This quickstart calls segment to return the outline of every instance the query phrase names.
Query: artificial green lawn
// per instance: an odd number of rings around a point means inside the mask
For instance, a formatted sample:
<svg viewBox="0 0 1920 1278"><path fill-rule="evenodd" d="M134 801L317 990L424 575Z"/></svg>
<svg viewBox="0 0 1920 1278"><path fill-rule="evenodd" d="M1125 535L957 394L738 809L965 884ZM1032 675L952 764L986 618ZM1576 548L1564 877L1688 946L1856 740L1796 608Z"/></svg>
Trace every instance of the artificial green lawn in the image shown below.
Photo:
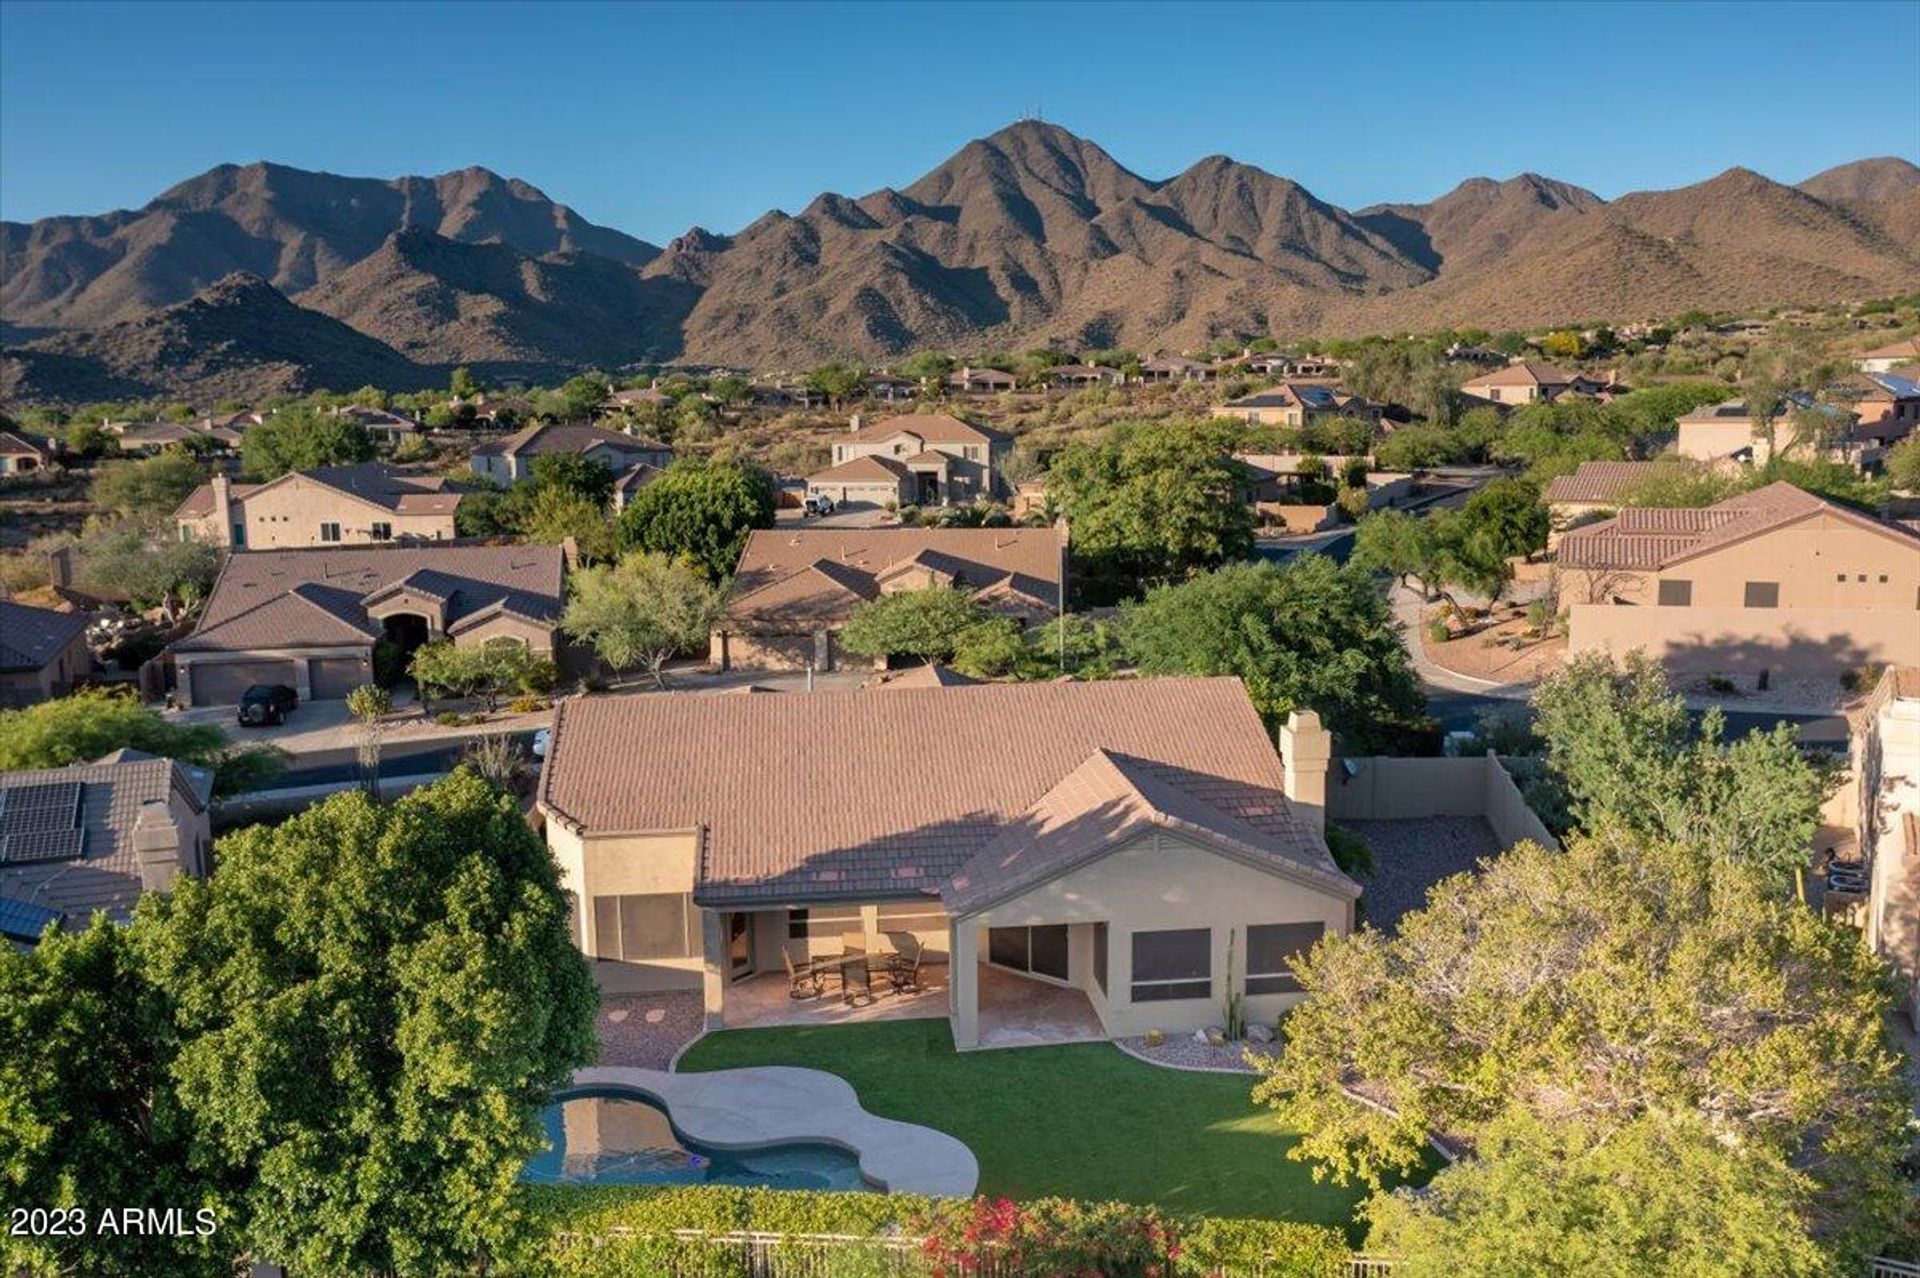
<svg viewBox="0 0 1920 1278"><path fill-rule="evenodd" d="M720 1031L701 1039L680 1058L679 1070L698 1071L773 1064L819 1068L847 1078L870 1113L933 1127L963 1140L981 1164L980 1192L1019 1198L1052 1195L1149 1203L1183 1212L1352 1226L1353 1209L1365 1190L1312 1179L1311 1165L1286 1158L1295 1137L1250 1100L1252 1076L1177 1072L1142 1063L1103 1043L955 1053L947 1020L929 1019L853 1025Z"/></svg>

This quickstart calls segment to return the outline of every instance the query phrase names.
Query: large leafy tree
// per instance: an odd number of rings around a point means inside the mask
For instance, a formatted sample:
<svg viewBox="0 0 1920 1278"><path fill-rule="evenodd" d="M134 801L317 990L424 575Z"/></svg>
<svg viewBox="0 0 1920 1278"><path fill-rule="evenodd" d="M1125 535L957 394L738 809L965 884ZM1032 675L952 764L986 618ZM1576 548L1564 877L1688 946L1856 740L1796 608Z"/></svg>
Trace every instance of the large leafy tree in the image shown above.
<svg viewBox="0 0 1920 1278"><path fill-rule="evenodd" d="M1850 930L1782 897L1748 866L1701 857L1694 848L1613 828L1572 839L1563 853L1523 843L1474 872L1444 879L1392 935L1371 930L1325 941L1295 966L1309 997L1288 1016L1285 1049L1264 1061L1255 1096L1304 1133L1296 1157L1322 1160L1336 1177L1371 1181L1418 1166L1433 1134L1477 1151L1479 1160L1439 1174L1431 1202L1411 1214L1441 1219L1428 1229L1390 1211L1369 1214L1387 1224L1383 1241L1439 1240L1459 1272L1590 1272L1551 1267L1560 1245L1584 1255L1583 1231L1606 1228L1628 1257L1651 1247L1709 1255L1720 1239L1758 1239L1754 1256L1801 1254L1751 1214L1754 1193L1773 1187L1782 1225L1841 1255L1876 1246L1895 1225L1907 1197L1898 1173L1912 1098L1883 1019L1890 1004L1880 963ZM1546 1268L1479 1270L1463 1235L1506 1216L1524 1216ZM1515 1139L1531 1166L1558 1165L1561 1186L1541 1202L1539 1183L1500 1164ZM1581 1196L1628 1193L1649 1204L1643 1220L1623 1219L1619 1204L1578 1204ZM1727 1185L1725 1197L1703 1201L1699 1188ZM1615 1189L1586 1184L1603 1166ZM1618 1139L1627 1144L1610 1156L1591 1152ZM1686 1273L1771 1272L1735 1266ZM1529 1141L1525 1124L1539 1124L1545 1140Z"/></svg>
<svg viewBox="0 0 1920 1278"><path fill-rule="evenodd" d="M181 1207L192 1231L202 1208L212 1209L216 1226L224 1220L216 1183L187 1169L185 1130L164 1082L172 1048L165 1001L148 978L127 930L101 916L82 933L50 932L29 952L0 945L0 1201L12 1205L85 1210L86 1228L62 1237L0 1237L0 1263L8 1273L99 1275L103 1278L140 1278L220 1272L223 1257L217 1233L178 1237L99 1234L102 1211L130 1207Z"/></svg>
<svg viewBox="0 0 1920 1278"><path fill-rule="evenodd" d="M208 477L207 467L184 450L166 449L149 459L104 462L97 470L89 493L93 502L104 509L132 519L151 522L166 518Z"/></svg>
<svg viewBox="0 0 1920 1278"><path fill-rule="evenodd" d="M1166 425L1124 424L1104 440L1071 444L1051 464L1048 483L1050 501L1073 529L1075 561L1083 595L1093 602L1108 602L1136 594L1149 585L1181 579L1195 572L1250 556L1254 530L1247 471L1229 455L1230 432L1215 423L1174 423Z"/></svg>
<svg viewBox="0 0 1920 1278"><path fill-rule="evenodd" d="M840 645L849 652L871 657L908 656L930 661L951 661L964 636L987 620L985 612L966 591L951 587L936 586L927 589L903 591L884 595L856 606L840 635Z"/></svg>
<svg viewBox="0 0 1920 1278"><path fill-rule="evenodd" d="M373 438L364 426L353 420L303 406L293 406L277 411L260 424L249 428L242 437L242 463L245 474L255 481L266 481L295 470L307 470L332 465L371 461L376 453Z"/></svg>
<svg viewBox="0 0 1920 1278"><path fill-rule="evenodd" d="M286 755L273 747L231 745L222 729L210 724L185 725L171 722L131 698L106 689L84 689L70 696L0 713L0 771L56 768L92 760L124 746L215 770L215 791L224 795L258 787L284 769Z"/></svg>
<svg viewBox="0 0 1920 1278"><path fill-rule="evenodd" d="M1671 692L1661 666L1637 651L1620 666L1601 653L1576 657L1539 687L1534 694L1535 730L1545 744L1549 767L1566 791L1570 813L1587 830L1615 827L1684 844L1706 858L1740 862L1754 867L1764 881L1782 889L1807 860L1822 804L1836 778L1801 752L1797 728L1784 723L1729 743L1719 711L1709 711L1694 728L1682 697Z"/></svg>
<svg viewBox="0 0 1920 1278"><path fill-rule="evenodd" d="M213 543L154 534L134 522L92 530L78 546L79 573L86 584L125 596L140 607L160 607L168 618L176 621L204 599L218 570L219 554Z"/></svg>
<svg viewBox="0 0 1920 1278"><path fill-rule="evenodd" d="M574 944L554 861L513 800L465 769L385 807L356 792L339 795L276 826L251 827L223 837L218 874L147 901L139 932L148 971L171 1003L179 1048L169 1070L171 1088L192 1131L194 1163L230 1176L246 1247L305 1273L458 1273L515 1245L520 1224L513 1187L524 1160L543 1143L537 1112L594 1050L595 985Z"/></svg>
<svg viewBox="0 0 1920 1278"><path fill-rule="evenodd" d="M732 573L751 531L774 526L776 496L772 477L756 466L740 460L687 458L676 461L661 476L640 490L622 513L621 530L626 546L676 558L691 557L712 581L721 581Z"/></svg>
<svg viewBox="0 0 1920 1278"><path fill-rule="evenodd" d="M1120 633L1126 652L1145 674L1239 675L1266 721L1275 726L1296 706L1317 710L1351 753L1368 753L1397 743L1420 716L1424 704L1389 608L1376 582L1362 569L1337 565L1323 556L1305 554L1282 566L1265 563L1229 566L1176 585L1158 587L1123 613Z"/></svg>
<svg viewBox="0 0 1920 1278"><path fill-rule="evenodd" d="M589 645L602 660L617 671L641 665L664 687L663 668L675 654L703 647L719 607L720 591L690 561L641 552L629 554L616 565L587 568L573 575L570 596L560 622L563 632Z"/></svg>

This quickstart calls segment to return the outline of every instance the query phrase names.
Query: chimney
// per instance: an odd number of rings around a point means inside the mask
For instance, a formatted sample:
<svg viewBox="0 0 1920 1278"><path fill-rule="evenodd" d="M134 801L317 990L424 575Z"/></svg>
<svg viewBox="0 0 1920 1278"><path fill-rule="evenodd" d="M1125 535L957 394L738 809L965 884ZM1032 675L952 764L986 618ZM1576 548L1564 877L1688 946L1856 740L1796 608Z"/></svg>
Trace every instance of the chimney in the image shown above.
<svg viewBox="0 0 1920 1278"><path fill-rule="evenodd" d="M72 546L61 546L49 552L48 557L49 578L51 585L61 588L71 587L73 583Z"/></svg>
<svg viewBox="0 0 1920 1278"><path fill-rule="evenodd" d="M859 413L851 414L849 428L851 432L856 433L860 431L864 425L864 416Z"/></svg>
<svg viewBox="0 0 1920 1278"><path fill-rule="evenodd" d="M132 832L132 843L140 869L142 888L149 891L164 891L170 888L182 867L180 831L165 800L149 800L141 804Z"/></svg>
<svg viewBox="0 0 1920 1278"><path fill-rule="evenodd" d="M1317 713L1309 709L1298 709L1291 712L1279 735L1280 754L1283 766L1285 794L1301 820L1317 831L1324 831L1328 776L1331 754L1331 736L1323 727Z"/></svg>
<svg viewBox="0 0 1920 1278"><path fill-rule="evenodd" d="M230 546L234 545L231 482L224 473L216 473L211 480L216 528L215 539L217 545Z"/></svg>

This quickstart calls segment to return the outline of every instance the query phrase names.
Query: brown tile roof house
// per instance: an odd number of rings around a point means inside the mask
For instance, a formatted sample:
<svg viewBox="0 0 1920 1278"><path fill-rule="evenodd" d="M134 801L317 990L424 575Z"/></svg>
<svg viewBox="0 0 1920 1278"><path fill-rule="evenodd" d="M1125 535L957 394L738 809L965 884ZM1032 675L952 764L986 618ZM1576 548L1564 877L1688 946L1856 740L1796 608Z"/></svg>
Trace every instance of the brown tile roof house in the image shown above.
<svg viewBox="0 0 1920 1278"><path fill-rule="evenodd" d="M1310 918L1309 933L1347 930L1359 888L1334 866L1321 833L1325 754L1300 749L1285 764L1236 678L1006 684L760 697L657 695L576 698L561 704L539 787L539 802L565 881L593 922L584 947L602 961L622 957L602 929L628 928L630 893L636 870L646 874L650 892L685 892L710 948L731 933L769 951L761 969L777 972L798 909L913 910L953 964L955 1042L973 1047L989 1009L974 981L975 957L1002 960L1006 929L1048 926L1083 937L1092 967L1077 966L1070 983L1089 992L1099 971L1098 1021L1110 1033L1134 1033L1147 1017L1166 1025L1216 1015L1216 988L1230 928ZM1149 949L1176 938L1198 941L1201 990L1157 992ZM700 985L699 943L688 944L685 957L656 966L597 963L603 984L626 975ZM728 997L709 947L705 983L710 1021L723 1021ZM672 905L643 913L692 940ZM637 954L680 953L651 939ZM1309 714L1296 721L1303 734L1319 727Z"/></svg>
<svg viewBox="0 0 1920 1278"><path fill-rule="evenodd" d="M210 841L208 813L212 773L135 750L119 750L95 762L62 768L0 773L0 930L15 943L30 943L49 920L80 926L97 910L124 919L143 891L168 888L178 873L205 874Z"/></svg>
<svg viewBox="0 0 1920 1278"><path fill-rule="evenodd" d="M293 472L263 484L234 484L222 474L195 489L173 514L181 532L222 544L264 549L331 544L448 540L455 536L454 516L464 494L449 487L443 477L406 474L376 462Z"/></svg>
<svg viewBox="0 0 1920 1278"><path fill-rule="evenodd" d="M1920 335L1897 340L1864 352L1854 358L1855 367L1863 371L1873 372L1890 371L1920 359Z"/></svg>
<svg viewBox="0 0 1920 1278"><path fill-rule="evenodd" d="M46 469L52 462L53 456L52 451L15 432L0 431L0 476L24 474Z"/></svg>
<svg viewBox="0 0 1920 1278"><path fill-rule="evenodd" d="M833 440L831 469L807 477L808 494L829 497L839 504L876 505L897 501L902 504L942 505L994 497L1003 490L1000 471L1012 443L1009 436L945 414L907 414L870 421L858 414L851 416L849 432ZM879 460L883 465L845 468L864 457Z"/></svg>
<svg viewBox="0 0 1920 1278"><path fill-rule="evenodd" d="M711 644L711 660L719 667L832 668L831 632L843 625L859 603L895 591L943 584L969 589L987 608L1030 620L1051 615L1060 607L1066 545L1057 529L1003 528L820 528L757 530L748 539Z"/></svg>
<svg viewBox="0 0 1920 1278"><path fill-rule="evenodd" d="M1461 384L1462 392L1495 403L1510 405L1553 400L1570 390L1601 390L1606 384L1579 374L1570 374L1552 366L1532 361L1519 361L1477 376Z"/></svg>
<svg viewBox="0 0 1920 1278"><path fill-rule="evenodd" d="M1321 417L1346 416L1377 422L1380 416L1380 408L1336 385L1304 381L1290 381L1228 401L1216 410L1217 415L1234 417L1251 423L1297 427Z"/></svg>
<svg viewBox="0 0 1920 1278"><path fill-rule="evenodd" d="M507 486L529 477L532 458L552 454L575 454L590 457L618 473L637 463L663 468L672 462L672 449L664 443L586 423L551 424L542 422L530 425L505 438L481 442L470 451L473 472Z"/></svg>
<svg viewBox="0 0 1920 1278"><path fill-rule="evenodd" d="M91 660L85 637L89 619L84 613L52 610L0 599L0 707L26 705L70 692L76 679L91 670Z"/></svg>
<svg viewBox="0 0 1920 1278"><path fill-rule="evenodd" d="M1554 478L1543 495L1547 504L1615 504L1660 471L1663 463L1655 461L1587 461L1580 464L1575 473Z"/></svg>
<svg viewBox="0 0 1920 1278"><path fill-rule="evenodd" d="M256 682L294 685L303 700L339 698L370 679L373 644L388 637L409 646L440 636L467 645L511 637L549 656L562 599L563 559L558 546L443 544L439 545L233 552L224 564L193 633L171 645L180 696L190 704L227 704Z"/></svg>

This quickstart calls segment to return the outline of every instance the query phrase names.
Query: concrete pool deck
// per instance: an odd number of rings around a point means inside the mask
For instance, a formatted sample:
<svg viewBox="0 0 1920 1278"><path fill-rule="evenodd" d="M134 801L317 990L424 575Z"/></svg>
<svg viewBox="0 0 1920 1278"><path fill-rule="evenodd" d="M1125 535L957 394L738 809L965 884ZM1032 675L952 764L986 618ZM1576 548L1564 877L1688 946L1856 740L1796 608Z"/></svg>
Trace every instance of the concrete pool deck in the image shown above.
<svg viewBox="0 0 1920 1278"><path fill-rule="evenodd" d="M575 1071L572 1090L632 1091L664 1106L674 1127L688 1139L717 1149L746 1150L791 1143L832 1144L857 1156L863 1177L880 1190L962 1198L974 1194L980 1170L972 1152L956 1138L927 1127L879 1117L864 1110L852 1085L834 1074L807 1068L776 1066L681 1074L633 1067L602 1066Z"/></svg>

